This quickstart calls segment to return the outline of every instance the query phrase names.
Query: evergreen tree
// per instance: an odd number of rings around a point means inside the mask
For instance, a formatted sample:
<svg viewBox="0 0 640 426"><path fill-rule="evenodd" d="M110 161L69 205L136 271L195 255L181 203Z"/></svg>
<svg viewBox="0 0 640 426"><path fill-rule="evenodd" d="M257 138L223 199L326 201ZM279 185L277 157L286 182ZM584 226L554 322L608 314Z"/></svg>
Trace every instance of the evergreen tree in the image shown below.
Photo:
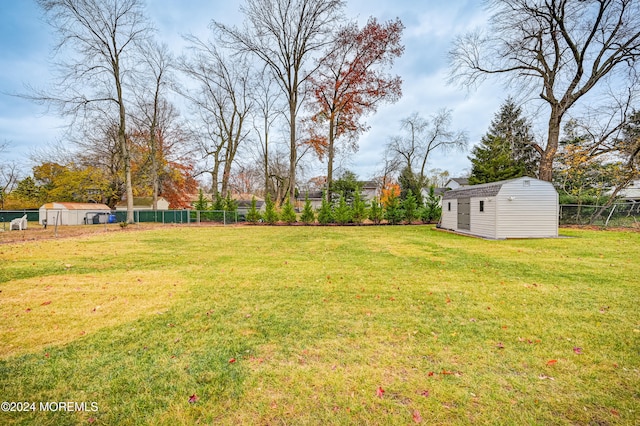
<svg viewBox="0 0 640 426"><path fill-rule="evenodd" d="M400 199L393 190L391 192L384 206L384 216L388 223L393 225L398 224L404 219L404 212L401 206Z"/></svg>
<svg viewBox="0 0 640 426"><path fill-rule="evenodd" d="M431 223L439 221L442 212L442 208L440 204L440 197L435 194L435 188L433 185L429 187L429 192L427 197L425 201L425 205L421 212L421 218L423 222L427 223Z"/></svg>
<svg viewBox="0 0 640 426"><path fill-rule="evenodd" d="M238 205L237 201L232 198L230 192L228 192L223 205L223 209L228 212L236 212L238 208Z"/></svg>
<svg viewBox="0 0 640 426"><path fill-rule="evenodd" d="M308 197L308 193L305 198L305 204L303 210L301 214L301 221L306 224L310 224L315 222L315 215L312 208L311 202Z"/></svg>
<svg viewBox="0 0 640 426"><path fill-rule="evenodd" d="M335 208L334 215L336 223L341 224L346 224L352 221L352 214L351 207L347 203L344 195L340 195L338 206Z"/></svg>
<svg viewBox="0 0 640 426"><path fill-rule="evenodd" d="M280 218L282 221L288 224L297 223L297 217L293 205L290 201L289 197L287 197L285 202L282 207Z"/></svg>
<svg viewBox="0 0 640 426"><path fill-rule="evenodd" d="M278 221L279 217L278 213L276 210L274 203L271 199L270 193L269 195L268 193L265 202L265 212L263 216L266 223L270 224L274 224Z"/></svg>
<svg viewBox="0 0 640 426"><path fill-rule="evenodd" d="M211 207L211 210L217 211L221 211L225 210L225 199L219 194L221 193L216 193L214 202L213 203Z"/></svg>
<svg viewBox="0 0 640 426"><path fill-rule="evenodd" d="M412 171L410 167L405 167L401 172L398 178L398 182L400 186L400 198L404 200L407 198L409 192L412 192L418 206L422 204L421 194L422 190L422 182L419 182L419 177Z"/></svg>
<svg viewBox="0 0 640 426"><path fill-rule="evenodd" d="M401 206L404 211L404 217L406 221L410 223L417 219L419 215L418 214L418 203L416 198L411 189L409 189L407 193L406 197L402 202L402 206Z"/></svg>
<svg viewBox="0 0 640 426"><path fill-rule="evenodd" d="M357 224L361 224L367 217L368 213L367 208L367 204L365 200L363 200L360 190L357 190L354 194L354 198L352 206L352 221Z"/></svg>
<svg viewBox="0 0 640 426"><path fill-rule="evenodd" d="M380 223L383 217L383 209L377 197L372 200L371 206L369 210L369 219L376 224Z"/></svg>
<svg viewBox="0 0 640 426"><path fill-rule="evenodd" d="M203 189L199 189L198 199L194 205L194 209L200 211L207 210L209 206L208 200L206 199L202 190Z"/></svg>
<svg viewBox="0 0 640 426"><path fill-rule="evenodd" d="M534 141L531 131L531 125L526 118L522 117L522 109L514 103L512 99L508 98L496 114L487 134L483 137L480 144L473 148L470 158L472 165L472 169L469 184L487 183L524 176L536 177L538 168L539 156L533 145Z"/></svg>
<svg viewBox="0 0 640 426"><path fill-rule="evenodd" d="M318 212L318 223L325 225L334 221L333 211L331 203L328 202L326 198L326 194L323 194L321 206Z"/></svg>
<svg viewBox="0 0 640 426"><path fill-rule="evenodd" d="M256 223L261 219L261 215L257 208L257 204L255 196L253 196L251 201L251 205L246 217L247 221L251 223Z"/></svg>

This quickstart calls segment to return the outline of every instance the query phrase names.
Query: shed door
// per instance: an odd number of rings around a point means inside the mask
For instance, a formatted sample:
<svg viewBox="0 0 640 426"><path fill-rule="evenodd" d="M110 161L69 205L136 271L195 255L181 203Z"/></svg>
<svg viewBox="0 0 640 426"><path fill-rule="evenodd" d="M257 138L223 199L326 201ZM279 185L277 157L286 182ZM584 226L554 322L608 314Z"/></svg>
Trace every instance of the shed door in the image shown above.
<svg viewBox="0 0 640 426"><path fill-rule="evenodd" d="M462 198L458 199L457 210L457 228L459 229L470 230L470 198Z"/></svg>

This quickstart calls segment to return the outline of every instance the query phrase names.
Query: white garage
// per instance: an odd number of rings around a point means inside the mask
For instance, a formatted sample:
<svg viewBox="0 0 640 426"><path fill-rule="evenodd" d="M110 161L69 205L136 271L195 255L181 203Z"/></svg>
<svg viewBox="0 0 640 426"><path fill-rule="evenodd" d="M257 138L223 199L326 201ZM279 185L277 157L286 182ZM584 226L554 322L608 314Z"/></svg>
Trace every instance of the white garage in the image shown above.
<svg viewBox="0 0 640 426"><path fill-rule="evenodd" d="M39 223L43 225L45 224L52 225L72 225L93 224L106 223L110 220L111 212L110 207L104 204L92 203L54 202L42 205L39 210Z"/></svg>
<svg viewBox="0 0 640 426"><path fill-rule="evenodd" d="M518 238L545 238L558 236L558 193L550 182L528 177L523 177L509 180L463 187L445 192L443 196L441 228L472 235L495 239Z"/></svg>

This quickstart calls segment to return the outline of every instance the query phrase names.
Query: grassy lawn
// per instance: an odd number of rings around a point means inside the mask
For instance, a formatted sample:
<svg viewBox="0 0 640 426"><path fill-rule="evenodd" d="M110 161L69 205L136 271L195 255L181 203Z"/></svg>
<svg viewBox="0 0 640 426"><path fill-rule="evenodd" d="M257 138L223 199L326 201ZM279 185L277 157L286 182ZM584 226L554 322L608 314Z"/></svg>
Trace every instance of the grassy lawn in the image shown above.
<svg viewBox="0 0 640 426"><path fill-rule="evenodd" d="M64 425L69 424L403 424L640 424L640 232L562 230L561 239L488 241L438 232L427 226L371 227L172 227L136 232L112 232L85 237L0 245L0 401L35 401L35 412L0 412L0 424ZM39 402L86 402L85 411L40 411Z"/></svg>

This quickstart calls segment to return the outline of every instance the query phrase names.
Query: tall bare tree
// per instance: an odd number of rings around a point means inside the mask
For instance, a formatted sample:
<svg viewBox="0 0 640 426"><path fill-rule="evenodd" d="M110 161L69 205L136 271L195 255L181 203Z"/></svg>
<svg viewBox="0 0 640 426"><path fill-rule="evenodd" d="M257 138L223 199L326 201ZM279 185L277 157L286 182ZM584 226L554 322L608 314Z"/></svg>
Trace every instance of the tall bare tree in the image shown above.
<svg viewBox="0 0 640 426"><path fill-rule="evenodd" d="M60 74L54 92L49 93L39 92L31 98L57 107L61 114L71 116L75 120L89 117L93 109L100 109L118 117L117 135L124 168L127 204L127 222L133 222L133 193L131 179L131 162L127 137L127 83L134 72L140 43L148 38L152 30L144 14L144 5L142 0L36 0L46 15L48 21L60 37L55 51L69 49L70 54L56 66Z"/></svg>
<svg viewBox="0 0 640 426"><path fill-rule="evenodd" d="M157 211L157 205L160 188L160 158L159 133L167 134L166 129L175 118L176 114L174 108L166 99L166 94L172 81L171 71L173 67L171 55L166 45L160 45L151 41L145 44L145 54L141 57L144 69L142 76L143 81L138 82L138 107L139 115L134 118L139 132L145 136L148 142L150 178L152 187L152 209Z"/></svg>
<svg viewBox="0 0 640 426"><path fill-rule="evenodd" d="M428 181L427 170L428 161L433 152L438 151L447 152L464 150L468 143L468 138L465 132L451 130L452 110L442 109L426 120L416 112L402 120L401 127L403 134L392 138L386 147L397 160L401 168L406 170L415 177L417 186L424 188Z"/></svg>
<svg viewBox="0 0 640 426"><path fill-rule="evenodd" d="M637 74L640 54L640 2L633 0L552 0L542 1L520 0L491 0L486 3L494 13L490 19L488 31L470 33L457 38L450 52L451 80L472 86L491 75L505 75L510 78L506 81L520 90L532 90L549 106L549 113L546 146L535 145L541 156L539 177L550 182L552 178L553 161L557 151L564 115L582 98L607 80L620 79L623 85Z"/></svg>
<svg viewBox="0 0 640 426"><path fill-rule="evenodd" d="M254 86L253 96L255 108L253 116L254 118L254 127L260 151L258 160L262 164L264 180L264 198L270 193L273 199L275 195L272 190L269 166L269 158L271 139L271 131L278 118L282 117L283 111L276 85L269 68L264 67L261 72L256 75L257 80Z"/></svg>
<svg viewBox="0 0 640 426"><path fill-rule="evenodd" d="M203 119L211 144L204 144L205 153L214 159L214 169L212 176L214 182L213 193L218 194L217 182L219 167L223 166L220 192L223 198L227 196L231 171L239 146L247 137L248 131L246 122L252 109L251 88L251 69L242 57L228 58L211 42L204 42L195 37L189 37L192 58L182 58L180 67L185 74L196 82L198 87L194 90L181 90L182 94L194 105Z"/></svg>
<svg viewBox="0 0 640 426"><path fill-rule="evenodd" d="M231 27L221 22L213 22L214 27L218 30L222 40L242 52L252 53L270 68L286 98L288 106L289 134L289 162L288 191L291 200L295 199L296 167L298 159L298 140L296 130L297 118L302 98L301 88L313 70L304 68L311 62L312 55L320 50L329 41L330 32L340 19L344 0L246 0L246 4L240 8L246 19L243 29Z"/></svg>

